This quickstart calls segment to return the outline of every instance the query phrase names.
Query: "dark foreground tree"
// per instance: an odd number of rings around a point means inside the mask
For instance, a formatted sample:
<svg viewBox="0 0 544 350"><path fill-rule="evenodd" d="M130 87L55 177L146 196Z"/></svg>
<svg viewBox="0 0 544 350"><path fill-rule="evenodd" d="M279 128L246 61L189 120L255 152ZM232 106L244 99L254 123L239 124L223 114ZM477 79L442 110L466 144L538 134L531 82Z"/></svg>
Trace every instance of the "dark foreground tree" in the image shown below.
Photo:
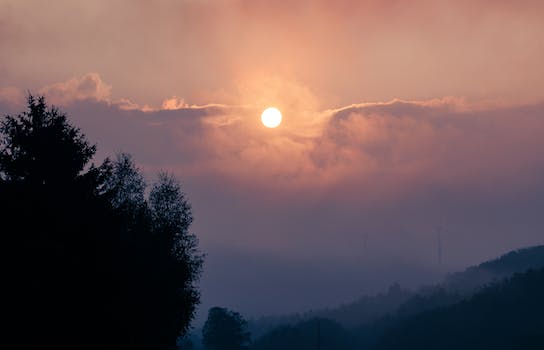
<svg viewBox="0 0 544 350"><path fill-rule="evenodd" d="M96 150L78 129L69 124L65 115L58 110L47 106L43 97L28 96L28 111L16 116L8 116L0 123L0 221L6 270L4 282L9 302L6 315L14 330L9 332L20 348L38 347L115 349L120 348L167 349L175 346L176 338L186 332L200 297L195 285L200 275L202 258L198 252L196 238L188 229L192 221L190 207L179 185L172 177L162 176L152 190L150 200L145 199L145 182L128 155L122 155L114 162L107 160L98 167L88 164Z"/></svg>
<svg viewBox="0 0 544 350"><path fill-rule="evenodd" d="M131 186L121 188L141 188L142 196L137 196L130 192L122 196L114 195L113 198L126 198L118 210L126 218L122 221L127 224L126 233L129 237L129 246L122 249L126 256L123 266L127 299L123 300L128 318L124 324L125 331L133 339L131 346L144 349L159 348L169 348L175 346L177 337L185 335L188 330L200 296L195 284L200 275L203 259L197 248L197 240L195 235L188 230L193 220L191 208L178 182L170 175L160 174L157 182L152 187L148 199L140 203L145 187ZM134 170L128 172L130 181L141 182L131 161L125 165Z"/></svg>
<svg viewBox="0 0 544 350"><path fill-rule="evenodd" d="M209 311L207 320L202 331L204 348L208 350L244 350L249 349L250 339L250 334L247 330L247 323L239 313L224 308L216 307L212 307Z"/></svg>

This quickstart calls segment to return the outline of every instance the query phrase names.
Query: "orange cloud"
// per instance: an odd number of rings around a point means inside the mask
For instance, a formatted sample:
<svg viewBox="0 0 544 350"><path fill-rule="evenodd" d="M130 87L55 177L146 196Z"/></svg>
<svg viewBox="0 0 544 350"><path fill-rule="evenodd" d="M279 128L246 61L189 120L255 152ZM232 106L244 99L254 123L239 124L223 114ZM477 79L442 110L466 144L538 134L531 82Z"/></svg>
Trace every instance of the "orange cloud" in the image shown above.
<svg viewBox="0 0 544 350"><path fill-rule="evenodd" d="M161 109L166 110L174 110L188 107L188 106L182 98L175 96L171 97L171 98L164 100L162 104Z"/></svg>

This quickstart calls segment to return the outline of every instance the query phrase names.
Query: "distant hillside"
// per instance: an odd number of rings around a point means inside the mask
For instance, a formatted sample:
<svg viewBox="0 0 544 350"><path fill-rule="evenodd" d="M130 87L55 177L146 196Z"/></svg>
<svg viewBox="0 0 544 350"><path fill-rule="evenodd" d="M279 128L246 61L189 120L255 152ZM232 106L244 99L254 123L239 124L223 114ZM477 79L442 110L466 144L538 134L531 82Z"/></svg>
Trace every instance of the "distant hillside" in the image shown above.
<svg viewBox="0 0 544 350"><path fill-rule="evenodd" d="M252 350L309 350L319 348L323 350L353 350L434 349L446 350L463 349L471 350L490 349L497 350L510 349L539 350L544 348L544 269L515 274L508 279L487 286L468 299L456 302L448 306L435 308L409 316L398 313L386 316L350 331L334 321L317 318L307 320L291 325L279 325L254 341Z"/></svg>
<svg viewBox="0 0 544 350"><path fill-rule="evenodd" d="M510 252L496 259L485 262L469 268L462 272L454 273L448 276L444 284L448 290L463 293L469 293L473 292L482 286L491 282L497 280L507 277L517 272L523 272L529 269L535 269L544 268L544 245L520 249Z"/></svg>
<svg viewBox="0 0 544 350"><path fill-rule="evenodd" d="M254 337L258 337L274 327L281 325L293 325L314 318L320 318L333 320L338 323L347 328L352 328L366 322L370 322L388 313L393 312L414 294L410 291L401 288L397 283L388 288L387 293L382 293L372 296L363 296L353 302L342 305L336 308L326 309L311 311L301 314L296 314L280 316L263 317L249 322L251 332Z"/></svg>
<svg viewBox="0 0 544 350"><path fill-rule="evenodd" d="M397 349L439 349L443 350L456 349L544 349L544 269L527 271L522 274L516 274L508 280L488 286L480 291L468 300L443 308L434 309L410 318L405 319L386 330L375 348L380 350Z"/></svg>
<svg viewBox="0 0 544 350"><path fill-rule="evenodd" d="M372 296L362 296L357 300L337 307L311 311L301 314L264 317L249 322L250 330L255 338L261 336L269 330L280 325L293 325L314 318L324 318L336 321L344 327L351 329L376 320L388 314L400 314L405 317L438 307L450 305L470 296L480 288L493 281L508 277L517 272L524 272L531 268L535 269L544 268L544 246L536 246L516 250L489 261L470 267L463 271L449 275L444 282L434 286L428 286L414 292L402 288L397 284L392 285L386 293L382 293Z"/></svg>
<svg viewBox="0 0 544 350"><path fill-rule="evenodd" d="M267 317L248 322L254 339L258 338L275 328L279 328L287 326L294 327L313 318L319 318L333 320L344 328L353 332L358 340L359 345L364 348L369 347L377 342L383 333L391 327L413 317L428 311L445 308L468 299L482 288L491 283L531 269L537 269L544 268L544 246L537 246L513 251L500 257L469 268L463 271L449 275L444 282L434 286L423 287L415 293L401 288L398 284L391 286L387 292L373 296L364 296L353 302L342 305L336 308L318 310L300 314L287 315L279 317ZM280 334L275 333L276 339Z"/></svg>
<svg viewBox="0 0 544 350"><path fill-rule="evenodd" d="M536 246L512 251L495 259L468 268L461 272L454 273L449 275L444 282L434 286L423 287L418 292L399 307L396 314L404 317L417 314L424 311L446 306L451 305L462 300L470 297L479 290L489 284L509 277L516 273L521 273L531 269L537 269L544 268L544 246Z"/></svg>

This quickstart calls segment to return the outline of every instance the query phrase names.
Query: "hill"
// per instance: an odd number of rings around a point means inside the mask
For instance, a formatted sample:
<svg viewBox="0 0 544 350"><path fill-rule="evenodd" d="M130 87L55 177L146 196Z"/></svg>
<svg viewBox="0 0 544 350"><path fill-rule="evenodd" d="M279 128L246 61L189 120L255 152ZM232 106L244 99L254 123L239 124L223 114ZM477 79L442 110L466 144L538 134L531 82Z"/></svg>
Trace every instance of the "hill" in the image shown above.
<svg viewBox="0 0 544 350"><path fill-rule="evenodd" d="M506 303L508 299L514 309L516 303L522 303L521 297L522 293L534 293L542 287L538 282L538 275L533 272L523 278L529 269L541 271L544 267L544 246L537 246L513 251L494 259L447 276L443 282L433 286L422 287L415 293L401 288L397 283L390 287L387 293L362 297L356 301L336 308L318 310L307 313L265 318L250 322L251 331L255 340L255 349L265 349L276 347L287 349L301 349L305 347L294 347L287 344L315 344L316 331L315 325L318 319L330 326L322 329L321 334L335 340L328 343L340 348L358 349L357 348L371 349L377 346L384 349L401 347L396 342L386 340L407 337L412 330L409 326L413 323L431 329L438 320L430 319L416 323L422 315L433 315L441 310L458 310L459 305L471 305L477 309L488 303L493 304L494 295L505 288L524 290L517 295L508 292L500 298ZM467 317L475 317L470 312L470 307L464 306L455 314L460 317L456 322L461 322L462 312L466 312ZM434 337L420 332L418 336L428 340ZM530 299L536 309L540 307L537 300ZM536 316L531 313L526 322L532 322ZM342 343L336 341L342 337L350 340ZM504 323L506 328L518 329L508 323ZM508 313L516 315L512 309L503 309ZM430 345L426 343L419 348L425 348ZM467 328L467 334L475 331ZM518 333L519 337L524 338L524 334ZM524 278L529 282L524 284ZM427 327L425 322L431 322ZM501 319L495 315L496 320Z"/></svg>
<svg viewBox="0 0 544 350"><path fill-rule="evenodd" d="M387 292L371 296L363 296L353 302L344 304L338 307L309 311L305 313L288 315L263 317L258 319L249 321L250 331L254 337L258 337L275 327L282 325L293 325L313 319L317 318L333 320L348 329L353 328L363 323L370 322L389 313L394 312L401 305L411 298L414 294L408 290L402 288L397 284L390 286Z"/></svg>
<svg viewBox="0 0 544 350"><path fill-rule="evenodd" d="M433 286L425 286L414 292L403 288L397 284L393 284L386 293L381 293L371 296L363 296L352 302L343 304L337 307L310 311L306 313L264 317L249 321L249 328L255 338L280 325L293 325L315 318L321 318L333 320L348 329L358 328L364 324L371 323L387 315L399 315L406 317L428 310L453 304L470 296L489 283L506 278L517 272L524 272L530 269L544 268L544 245L513 250L497 258L449 275L443 282Z"/></svg>
<svg viewBox="0 0 544 350"><path fill-rule="evenodd" d="M393 349L506 349L544 349L544 269L540 269L518 274L504 281L494 283L481 290L469 299L444 308L439 308L405 319L386 330L375 348L380 350Z"/></svg>
<svg viewBox="0 0 544 350"><path fill-rule="evenodd" d="M448 276L444 284L448 290L460 293L470 293L475 291L480 287L495 280L504 278L518 272L523 272L529 269L535 269L544 268L544 245L543 245L514 250L495 259L468 268L462 272L454 273Z"/></svg>

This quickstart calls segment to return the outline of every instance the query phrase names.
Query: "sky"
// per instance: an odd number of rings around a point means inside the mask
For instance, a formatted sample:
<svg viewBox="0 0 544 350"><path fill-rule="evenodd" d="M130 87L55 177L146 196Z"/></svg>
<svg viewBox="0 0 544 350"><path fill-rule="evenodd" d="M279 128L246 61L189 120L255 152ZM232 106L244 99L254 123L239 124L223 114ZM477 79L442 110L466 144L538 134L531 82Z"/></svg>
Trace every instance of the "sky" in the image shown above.
<svg viewBox="0 0 544 350"><path fill-rule="evenodd" d="M129 151L150 182L163 169L178 176L193 206L195 220L193 228L206 255L199 320L210 306L228 306L250 317L333 306L365 294L382 291L395 281L410 288L435 281L446 273L489 259L513 249L544 243L544 39L544 3L540 1L475 0L469 1L340 0L336 1L192 0L37 1L0 0L0 115L24 111L26 92L45 95L48 102L60 107L99 149L95 161ZM284 119L277 129L264 128L259 115L269 105L281 109ZM442 227L442 264L437 263L437 228Z"/></svg>

